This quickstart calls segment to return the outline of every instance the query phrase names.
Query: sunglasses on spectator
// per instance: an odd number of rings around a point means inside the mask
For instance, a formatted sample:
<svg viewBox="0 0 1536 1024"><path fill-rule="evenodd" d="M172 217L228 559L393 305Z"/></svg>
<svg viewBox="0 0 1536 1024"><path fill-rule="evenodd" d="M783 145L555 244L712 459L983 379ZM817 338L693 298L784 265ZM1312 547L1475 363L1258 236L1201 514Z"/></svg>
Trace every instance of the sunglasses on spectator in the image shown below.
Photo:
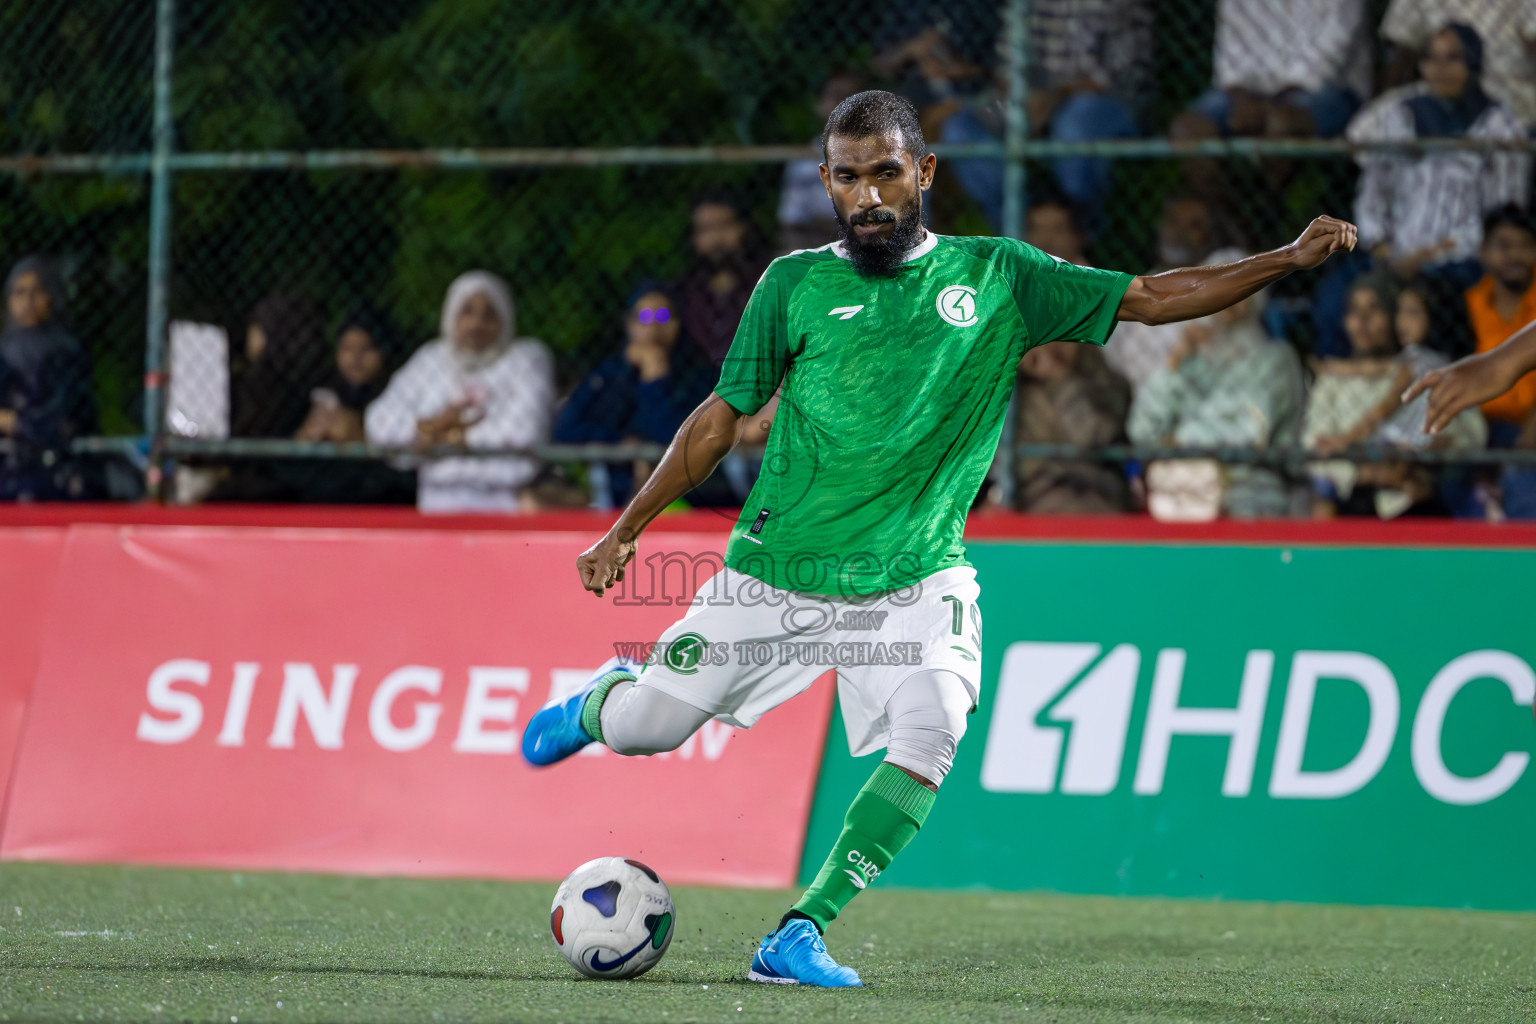
<svg viewBox="0 0 1536 1024"><path fill-rule="evenodd" d="M666 324L671 318L671 312L665 305L653 309L648 307L642 307L633 314L640 324Z"/></svg>

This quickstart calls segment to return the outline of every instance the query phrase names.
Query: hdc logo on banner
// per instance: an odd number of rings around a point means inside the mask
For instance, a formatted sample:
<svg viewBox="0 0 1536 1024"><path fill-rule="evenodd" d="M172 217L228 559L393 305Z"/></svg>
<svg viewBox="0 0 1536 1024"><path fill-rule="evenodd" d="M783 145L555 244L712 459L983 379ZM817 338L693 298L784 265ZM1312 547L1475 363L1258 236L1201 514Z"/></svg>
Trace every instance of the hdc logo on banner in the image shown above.
<svg viewBox="0 0 1536 1024"><path fill-rule="evenodd" d="M888 872L890 883L919 886L986 886L1091 893L1430 905L1535 910L1536 755L1536 640L1528 582L1536 572L1536 551L1129 543L1025 544L969 544L987 623L980 706L924 830ZM871 769L830 745L806 849L824 849L841 829L841 808L832 796L854 790ZM820 865L802 860L802 881Z"/></svg>
<svg viewBox="0 0 1536 1024"><path fill-rule="evenodd" d="M994 792L1104 795L1119 786L1143 655L1134 644L1118 644L1105 655L1100 644L1015 642L1004 653L981 771L981 787ZM1372 781L1386 763L1404 715L1399 688L1391 669L1378 658L1359 652L1298 651L1293 654L1267 793L1276 798L1336 799L1355 793ZM1247 655L1234 709L1181 707L1180 698L1187 653L1175 648L1158 651L1132 788L1137 795L1162 793L1171 741L1175 735L1225 736L1231 740L1220 793L1231 798L1249 796L1274 673L1275 652L1255 649ZM1483 678L1503 682L1516 704L1531 705L1536 697L1536 675L1524 660L1507 652L1487 649L1458 656L1438 671L1412 711L1410 752L1413 772L1427 794L1450 805L1484 804L1506 793L1523 776L1531 757L1526 751L1504 751L1488 771L1467 778L1447 767L1441 748L1442 729L1453 701L1468 685ZM1342 766L1325 770L1302 769L1319 680L1338 680L1360 688L1369 702L1368 725L1353 756Z"/></svg>

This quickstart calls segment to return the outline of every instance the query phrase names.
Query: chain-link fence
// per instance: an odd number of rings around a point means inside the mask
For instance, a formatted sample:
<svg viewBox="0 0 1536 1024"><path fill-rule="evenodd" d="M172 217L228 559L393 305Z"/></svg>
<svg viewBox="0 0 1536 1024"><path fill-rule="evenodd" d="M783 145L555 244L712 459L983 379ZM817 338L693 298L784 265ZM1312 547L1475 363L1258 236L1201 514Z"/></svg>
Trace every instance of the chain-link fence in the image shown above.
<svg viewBox="0 0 1536 1024"><path fill-rule="evenodd" d="M712 376L757 276L772 256L837 237L810 143L835 102L865 86L892 88L913 101L942 168L925 206L938 233L1019 235L1068 260L1135 272L1283 245L1321 211L1370 221L1374 261L1419 284L1435 315L1426 347L1460 355L1477 340L1460 292L1477 280L1483 214L1506 200L1525 205L1531 182L1524 126L1536 110L1536 84L1518 41L1536 35L1530 4L1337 0L963 0L932 4L661 0L563 7L517 0L154 0L65 0L0 7L0 237L11 264L0 427L7 427L7 497L134 497L143 478L180 500L413 500L475 509L623 501ZM1224 326L1115 337L1107 366L1027 366L1008 434L1024 462L1002 457L994 497L1027 507L1041 456L1098 449L1088 490L1113 492L1115 508L1146 500L1126 442L1200 446L1222 463L1277 463L1216 473L1223 494L1234 475L1283 479L1298 509L1312 359L1358 355L1346 320L1355 277L1373 269L1364 253L1279 283L1245 323L1294 363L1299 407L1259 429L1192 429L1185 407L1148 418L1159 370L1219 376L1217 348L1197 351ZM750 453L692 496L697 503L739 504L753 472ZM1327 445L1390 443L1374 432L1374 406L1324 436ZM1124 400L1042 402L1041 374ZM1487 87L1440 88L1457 59ZM476 456L412 462L380 457L414 448ZM1434 34L1456 15L1473 22L1478 38ZM17 279L47 296L26 310Z"/></svg>

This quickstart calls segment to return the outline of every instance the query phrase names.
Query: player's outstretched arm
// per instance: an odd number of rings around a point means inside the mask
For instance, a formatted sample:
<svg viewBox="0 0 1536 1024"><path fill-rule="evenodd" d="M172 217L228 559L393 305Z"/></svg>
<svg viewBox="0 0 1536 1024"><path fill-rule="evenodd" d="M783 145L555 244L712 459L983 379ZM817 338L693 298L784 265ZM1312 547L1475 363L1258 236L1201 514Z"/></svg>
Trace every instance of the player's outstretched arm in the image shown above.
<svg viewBox="0 0 1536 1024"><path fill-rule="evenodd" d="M605 536L599 542L578 557L578 572L583 586L601 597L607 588L624 579L624 567L633 558L640 533L663 510L706 479L736 443L744 416L712 392L681 425L659 464Z"/></svg>
<svg viewBox="0 0 1536 1024"><path fill-rule="evenodd" d="M1175 269L1155 275L1136 277L1129 286L1118 309L1117 319L1161 324L1199 318L1227 308L1293 272L1317 267L1334 252L1355 249L1358 231L1353 224L1324 215L1314 220L1297 240L1288 245L1232 263L1205 267Z"/></svg>
<svg viewBox="0 0 1536 1024"><path fill-rule="evenodd" d="M1429 392L1424 430L1432 434L1446 426L1462 411L1496 398L1512 388L1523 375L1536 369L1536 322L1527 326L1494 349L1464 358L1449 366L1430 372L1413 384L1402 396L1402 402L1408 403L1424 392Z"/></svg>

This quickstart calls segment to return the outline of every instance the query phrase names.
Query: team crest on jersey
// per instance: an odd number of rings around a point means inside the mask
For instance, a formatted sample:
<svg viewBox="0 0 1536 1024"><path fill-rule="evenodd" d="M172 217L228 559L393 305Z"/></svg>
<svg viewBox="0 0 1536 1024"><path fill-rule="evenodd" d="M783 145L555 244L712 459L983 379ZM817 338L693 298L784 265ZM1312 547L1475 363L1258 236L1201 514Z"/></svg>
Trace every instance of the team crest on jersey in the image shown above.
<svg viewBox="0 0 1536 1024"><path fill-rule="evenodd" d="M674 639L668 647L664 656L667 667L680 674L689 675L696 673L708 647L708 642L701 634L689 632L681 635Z"/></svg>
<svg viewBox="0 0 1536 1024"><path fill-rule="evenodd" d="M976 324L979 320L976 305L976 289L963 285L955 285L944 288L939 294L936 301L936 310L943 320L956 327L967 327Z"/></svg>

